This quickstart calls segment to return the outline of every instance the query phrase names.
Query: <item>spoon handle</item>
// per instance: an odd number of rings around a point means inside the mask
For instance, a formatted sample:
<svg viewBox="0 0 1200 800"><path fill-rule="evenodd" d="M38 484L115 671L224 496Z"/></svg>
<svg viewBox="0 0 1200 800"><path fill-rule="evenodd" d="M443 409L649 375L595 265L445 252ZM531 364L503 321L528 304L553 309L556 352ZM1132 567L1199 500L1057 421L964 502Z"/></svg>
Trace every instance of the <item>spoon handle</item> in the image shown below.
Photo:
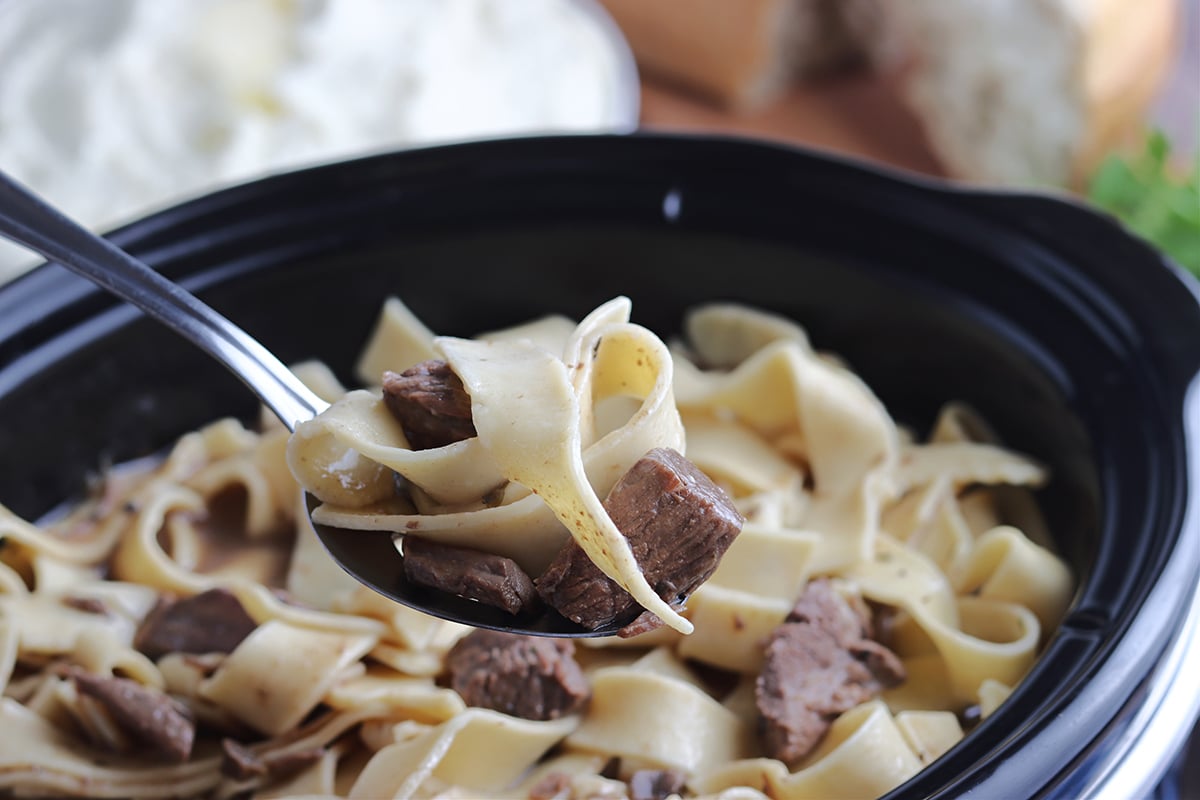
<svg viewBox="0 0 1200 800"><path fill-rule="evenodd" d="M290 430L328 407L263 345L193 295L102 238L67 218L4 172L0 170L0 234L77 273L137 307L216 358L256 393Z"/></svg>

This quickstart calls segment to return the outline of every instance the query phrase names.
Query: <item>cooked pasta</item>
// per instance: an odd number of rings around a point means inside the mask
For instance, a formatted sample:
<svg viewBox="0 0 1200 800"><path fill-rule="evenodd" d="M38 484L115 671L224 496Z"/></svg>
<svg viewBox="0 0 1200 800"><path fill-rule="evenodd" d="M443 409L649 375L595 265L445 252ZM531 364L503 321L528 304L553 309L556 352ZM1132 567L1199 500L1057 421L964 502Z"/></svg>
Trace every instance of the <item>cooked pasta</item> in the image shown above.
<svg viewBox="0 0 1200 800"><path fill-rule="evenodd" d="M61 517L35 525L0 507L0 790L19 796L159 797L564 798L684 795L734 799L873 798L899 785L956 745L975 719L993 712L1030 668L1075 591L1071 572L1053 551L1029 492L1049 479L1044 467L1004 448L969 408L948 404L925 442L903 434L871 391L840 362L813 349L796 323L761 311L723 303L697 309L686 319L687 342L670 345L631 321L629 300L618 297L577 324L558 315L472 339L437 338L398 299L388 299L357 368L364 385L429 358L446 359L471 395L476 437L415 451L375 389L346 391L321 364L299 365L295 371L333 406L291 436L271 419L251 427L227 418L180 439L163 459L114 470L97 493ZM321 499L314 519L374 536L411 533L507 556L537 575L568 538L666 626L634 638L585 640L574 652L589 697L570 713L533 720L476 704L446 674L469 629L394 604L354 582L329 560L307 521L300 483ZM814 578L826 579L841 598L886 610L886 641L907 679L836 715L814 748L793 764L769 756L760 737L756 691L768 641ZM683 452L726 491L747 521L717 569L680 610L665 603L644 578L625 539L600 502L631 464L657 446Z"/></svg>

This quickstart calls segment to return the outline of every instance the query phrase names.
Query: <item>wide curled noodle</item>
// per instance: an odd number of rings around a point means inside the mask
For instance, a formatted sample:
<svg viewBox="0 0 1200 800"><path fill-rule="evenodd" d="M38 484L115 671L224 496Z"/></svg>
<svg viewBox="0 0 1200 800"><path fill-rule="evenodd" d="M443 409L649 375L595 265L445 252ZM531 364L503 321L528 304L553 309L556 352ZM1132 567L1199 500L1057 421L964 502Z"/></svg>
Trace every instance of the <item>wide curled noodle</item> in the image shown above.
<svg viewBox="0 0 1200 800"><path fill-rule="evenodd" d="M546 568L568 531L599 568L671 627L688 633L692 626L650 588L625 540L601 505L601 497L646 452L658 446L684 450L683 428L673 398L672 361L663 342L647 330L628 322L630 305L623 297L598 308L573 331L559 355L530 338L434 339L433 348L454 369L470 395L476 437L431 450L413 451L381 400L364 392L351 393L320 417L297 428L288 456L300 482L325 503L313 513L316 522L342 527L416 534L511 557L535 574ZM368 477L360 455L400 475L438 505L426 513L393 513L375 507L390 478ZM616 397L633 397L641 402L626 422L596 438L596 404ZM485 505L485 495L506 483L514 485L500 505ZM338 467L353 464L352 476Z"/></svg>
<svg viewBox="0 0 1200 800"><path fill-rule="evenodd" d="M582 452L584 432L580 423L579 396L572 387L567 364L531 343L477 342L445 340L440 347L472 397L472 413L480 441L507 479L530 488L550 509L594 563L641 604L673 628L689 634L692 627L658 595L643 576L629 544L608 515L585 470ZM623 326L597 335L593 365L609 361L625 365L619 376L598 367L588 374L592 397L626 393L648 398L628 424L640 428L642 420L655 420L654 432L682 450L681 427L672 411L670 359L652 334L632 326ZM623 464L609 464L599 480L612 485L626 470ZM607 434L616 438L629 438L624 430Z"/></svg>
<svg viewBox="0 0 1200 800"><path fill-rule="evenodd" d="M589 711L579 728L566 739L568 749L598 752L636 761L656 768L675 769L690 775L705 765L733 760L746 755L751 749L751 730L743 720L708 694L673 656L656 659L653 654L627 667L613 666L598 670L591 675L593 695Z"/></svg>
<svg viewBox="0 0 1200 800"><path fill-rule="evenodd" d="M631 304L619 297L577 322L555 315L471 339L438 338L397 299L388 299L357 369L364 386L430 357L448 360L469 390L478 436L444 447L415 452L374 389L347 391L324 365L306 362L294 371L333 406L294 438L269 418L256 430L227 418L181 438L165 456L108 473L91 496L68 512L36 526L0 506L0 790L20 796L163 797L619 798L630 796L633 772L666 769L682 780L681 795L741 800L879 797L957 745L966 721L999 713L1068 608L1075 584L1038 509L1033 490L1054 477L1030 458L1010 452L971 408L948 403L926 438L900 429L868 388L837 360L813 349L805 332L788 319L727 303L702 307L683 320L687 340L666 345L630 320ZM570 535L607 571L672 626L629 639L585 640L575 653L592 695L580 712L538 722L472 706L445 681L446 655L470 630L395 604L356 583L329 559L313 530L288 462L323 500L317 520L382 536L409 532L512 556L535 575ZM760 738L754 683L764 663L764 643L817 577L879 609L908 679L839 715L811 753L791 766L769 757ZM715 571L678 614L661 607L596 505L625 470L656 445L683 451L728 492L747 522ZM190 756L180 764L158 761L110 709L80 689L79 674L126 681L183 705L199 727ZM251 629L225 652L144 652L138 632L161 605L215 591L234 597ZM265 767L242 774L230 770L221 740L232 738Z"/></svg>
<svg viewBox="0 0 1200 800"><path fill-rule="evenodd" d="M570 718L546 722L523 720L481 709L470 709L441 724L410 735L412 729L402 731L402 739L384 747L369 761L350 791L350 798L390 797L401 800L418 797L423 784L434 783L476 793L498 792L513 784L549 750L573 730L579 720Z"/></svg>

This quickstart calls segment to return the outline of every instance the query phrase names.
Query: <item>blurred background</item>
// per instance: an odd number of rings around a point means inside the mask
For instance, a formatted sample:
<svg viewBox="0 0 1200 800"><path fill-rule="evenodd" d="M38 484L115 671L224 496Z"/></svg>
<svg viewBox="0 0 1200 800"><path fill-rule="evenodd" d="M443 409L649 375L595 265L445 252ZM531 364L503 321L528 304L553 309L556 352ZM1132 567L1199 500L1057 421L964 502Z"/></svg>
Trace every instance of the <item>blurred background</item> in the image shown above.
<svg viewBox="0 0 1200 800"><path fill-rule="evenodd" d="M1161 173L1186 179L1192 170L1200 126L1200 0L985 0L950 4L937 0L414 0L0 0L0 166L98 230L106 229L180 199L271 172L402 147L504 135L568 131L629 131L637 128L745 134L813 146L911 171L979 184L1068 189L1131 216L1148 202L1172 209L1138 222L1153 239L1166 213L1175 239L1200 238L1200 212L1193 192L1158 201ZM34 260L7 244L0 251L0 282L18 274ZM1133 166L1104 167L1114 153Z"/></svg>

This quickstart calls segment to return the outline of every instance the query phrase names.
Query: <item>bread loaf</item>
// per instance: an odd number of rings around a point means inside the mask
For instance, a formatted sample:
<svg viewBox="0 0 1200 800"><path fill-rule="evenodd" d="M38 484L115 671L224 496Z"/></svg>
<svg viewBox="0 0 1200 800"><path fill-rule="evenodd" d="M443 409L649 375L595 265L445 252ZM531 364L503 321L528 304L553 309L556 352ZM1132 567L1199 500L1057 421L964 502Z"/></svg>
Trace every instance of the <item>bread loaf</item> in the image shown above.
<svg viewBox="0 0 1200 800"><path fill-rule="evenodd" d="M899 62L907 102L920 119L932 146L951 174L968 180L1013 185L1068 185L1082 182L1100 159L1138 126L1165 75L1174 49L1175 0L1057 0L1049 1L980 0L949 4L941 0L908 0L882 4L892 52L882 62Z"/></svg>
<svg viewBox="0 0 1200 800"><path fill-rule="evenodd" d="M602 0L624 32L643 72L696 91L719 105L739 110L754 110L778 96L793 80L832 71L865 59L868 42L874 39L873 27L881 22L874 0Z"/></svg>
<svg viewBox="0 0 1200 800"><path fill-rule="evenodd" d="M643 71L699 92L730 109L749 110L776 99L791 82L861 62L893 78L949 174L965 180L1011 185L1067 185L1080 182L1103 156L1136 127L1162 81L1174 53L1175 0L968 0L641 0L603 0L627 36Z"/></svg>

